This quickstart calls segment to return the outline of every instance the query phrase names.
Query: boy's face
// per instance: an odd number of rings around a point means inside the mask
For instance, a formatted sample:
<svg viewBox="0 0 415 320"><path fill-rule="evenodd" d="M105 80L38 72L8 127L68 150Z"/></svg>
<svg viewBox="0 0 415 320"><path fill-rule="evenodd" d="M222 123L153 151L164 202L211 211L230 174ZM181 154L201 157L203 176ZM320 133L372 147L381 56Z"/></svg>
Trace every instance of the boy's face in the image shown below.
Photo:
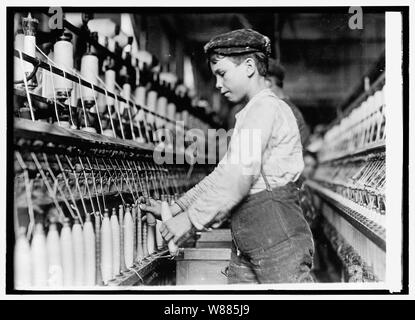
<svg viewBox="0 0 415 320"><path fill-rule="evenodd" d="M244 99L247 94L248 79L249 80L247 67L244 62L240 63L239 65L235 64L232 60L227 57L225 57L215 62L211 62L210 65L212 72L216 78L216 88L220 90L221 94L225 96L230 102L237 103Z"/></svg>

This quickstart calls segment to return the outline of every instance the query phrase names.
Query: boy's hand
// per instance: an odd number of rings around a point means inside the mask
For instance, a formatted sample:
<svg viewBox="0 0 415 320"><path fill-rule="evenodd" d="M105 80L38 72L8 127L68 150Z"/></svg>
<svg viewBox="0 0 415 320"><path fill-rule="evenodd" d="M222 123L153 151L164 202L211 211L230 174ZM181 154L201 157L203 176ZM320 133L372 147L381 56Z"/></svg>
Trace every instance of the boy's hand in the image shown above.
<svg viewBox="0 0 415 320"><path fill-rule="evenodd" d="M142 204L140 204L140 209L144 211L147 211L153 214L157 219L161 220L161 201L152 199L153 198L149 198L150 205Z"/></svg>
<svg viewBox="0 0 415 320"><path fill-rule="evenodd" d="M191 222L188 217L187 212L181 212L174 217L164 222L163 223L160 229L160 231L163 237L167 242L172 239L176 243L188 233L191 231L193 226Z"/></svg>

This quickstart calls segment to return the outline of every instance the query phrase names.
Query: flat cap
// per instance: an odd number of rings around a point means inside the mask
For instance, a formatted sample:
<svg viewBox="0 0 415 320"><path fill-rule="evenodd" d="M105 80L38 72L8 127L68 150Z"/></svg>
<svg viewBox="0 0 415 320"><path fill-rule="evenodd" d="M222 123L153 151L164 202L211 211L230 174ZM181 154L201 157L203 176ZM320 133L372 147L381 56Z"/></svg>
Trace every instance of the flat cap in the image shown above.
<svg viewBox="0 0 415 320"><path fill-rule="evenodd" d="M262 52L267 55L269 55L271 50L270 45L270 39L266 36L263 35L258 32L251 29L239 29L233 31L218 35L211 39L204 47L205 52L206 54L215 53L225 55L234 55L248 53L258 52Z"/></svg>
<svg viewBox="0 0 415 320"><path fill-rule="evenodd" d="M276 77L279 83L278 85L281 86L285 77L285 68L274 59L272 58L270 58L268 64L268 70L267 75Z"/></svg>

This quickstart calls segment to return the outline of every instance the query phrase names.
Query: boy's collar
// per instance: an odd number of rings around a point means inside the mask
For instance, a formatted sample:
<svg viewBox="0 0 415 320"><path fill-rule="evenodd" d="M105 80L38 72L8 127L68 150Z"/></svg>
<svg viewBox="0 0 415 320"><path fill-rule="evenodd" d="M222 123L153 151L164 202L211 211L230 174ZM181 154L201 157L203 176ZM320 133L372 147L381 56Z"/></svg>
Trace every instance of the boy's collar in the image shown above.
<svg viewBox="0 0 415 320"><path fill-rule="evenodd" d="M270 88L264 88L253 96L246 104L242 109L235 114L235 118L237 119L241 114L246 112L248 110L249 106L251 106L253 102L263 95L271 93L271 94L275 95Z"/></svg>

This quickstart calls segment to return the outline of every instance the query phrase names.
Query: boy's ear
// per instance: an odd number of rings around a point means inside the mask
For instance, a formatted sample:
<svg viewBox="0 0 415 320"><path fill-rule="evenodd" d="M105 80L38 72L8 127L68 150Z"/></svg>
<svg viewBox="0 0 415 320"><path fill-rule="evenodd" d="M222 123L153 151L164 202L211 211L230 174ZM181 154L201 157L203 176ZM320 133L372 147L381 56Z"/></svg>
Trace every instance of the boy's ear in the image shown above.
<svg viewBox="0 0 415 320"><path fill-rule="evenodd" d="M256 68L256 64L254 60L255 59L249 58L248 57L245 61L246 68L248 77L252 77L255 72L257 67Z"/></svg>

